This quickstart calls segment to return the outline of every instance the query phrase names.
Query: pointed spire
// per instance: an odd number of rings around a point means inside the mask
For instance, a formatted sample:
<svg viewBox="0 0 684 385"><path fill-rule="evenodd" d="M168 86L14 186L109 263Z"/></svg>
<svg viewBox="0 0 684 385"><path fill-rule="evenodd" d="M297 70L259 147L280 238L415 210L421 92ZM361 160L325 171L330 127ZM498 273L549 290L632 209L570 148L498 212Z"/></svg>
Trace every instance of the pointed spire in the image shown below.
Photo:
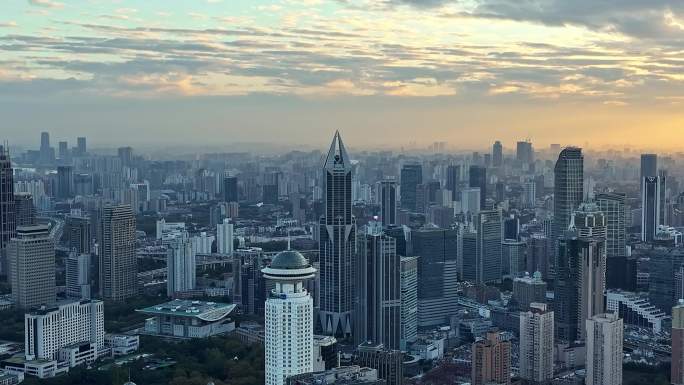
<svg viewBox="0 0 684 385"><path fill-rule="evenodd" d="M325 161L324 168L327 170L339 169L350 170L351 168L351 161L345 148L339 131L336 131L333 138L330 148Z"/></svg>

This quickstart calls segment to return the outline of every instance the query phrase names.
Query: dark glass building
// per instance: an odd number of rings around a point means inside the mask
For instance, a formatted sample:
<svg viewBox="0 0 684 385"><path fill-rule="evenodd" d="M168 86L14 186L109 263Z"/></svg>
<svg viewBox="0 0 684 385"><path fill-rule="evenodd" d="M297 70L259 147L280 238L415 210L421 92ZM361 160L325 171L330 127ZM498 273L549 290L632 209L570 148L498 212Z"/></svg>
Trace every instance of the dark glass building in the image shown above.
<svg viewBox="0 0 684 385"><path fill-rule="evenodd" d="M412 212L416 211L418 206L417 203L417 189L419 185L423 183L422 166L419 164L405 164L401 170L401 207Z"/></svg>
<svg viewBox="0 0 684 385"><path fill-rule="evenodd" d="M554 231L553 233L555 238L563 237L564 232L568 229L573 211L578 208L583 199L583 157L581 148L569 147L562 150L555 165L554 172L555 183L554 186Z"/></svg>
<svg viewBox="0 0 684 385"><path fill-rule="evenodd" d="M486 208L487 188L487 171L485 167L472 165L474 166L470 166L469 173L469 187L474 188L480 188L480 209L483 210Z"/></svg>

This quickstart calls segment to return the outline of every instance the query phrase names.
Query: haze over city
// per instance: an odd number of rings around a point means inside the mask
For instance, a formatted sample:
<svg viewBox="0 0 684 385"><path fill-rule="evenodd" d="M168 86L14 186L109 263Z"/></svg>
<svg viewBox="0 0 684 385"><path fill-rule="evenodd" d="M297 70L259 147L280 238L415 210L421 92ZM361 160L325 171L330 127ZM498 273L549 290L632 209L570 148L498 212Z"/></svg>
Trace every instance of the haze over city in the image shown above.
<svg viewBox="0 0 684 385"><path fill-rule="evenodd" d="M670 149L684 144L681 128L684 124L683 25L684 2L673 0L599 0L518 2L513 0L347 0L159 1L13 0L3 2L0 18L0 126L16 145L30 145L39 132L49 129L57 139L87 133L93 144L122 145L133 135L138 143L151 145L180 144L194 145L264 142L320 147L335 129L342 129L348 141L359 148L397 147L443 140L458 148L484 147L494 138L509 142L531 137L539 145L558 143L620 148L625 146Z"/></svg>

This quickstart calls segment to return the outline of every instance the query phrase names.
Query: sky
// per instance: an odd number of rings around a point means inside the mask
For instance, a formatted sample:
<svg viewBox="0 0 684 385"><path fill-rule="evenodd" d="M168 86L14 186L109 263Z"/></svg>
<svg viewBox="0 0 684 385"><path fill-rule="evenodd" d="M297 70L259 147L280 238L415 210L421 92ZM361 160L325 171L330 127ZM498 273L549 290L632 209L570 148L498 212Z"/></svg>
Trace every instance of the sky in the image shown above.
<svg viewBox="0 0 684 385"><path fill-rule="evenodd" d="M23 145L37 144L40 131L50 131L55 142L86 135L93 144L225 145L239 143L278 143L290 146L319 146L329 142L335 130L340 130L348 146L363 148L422 146L438 140L459 148L479 148L500 140L511 148L514 141L529 138L540 146L550 144L676 149L684 145L684 0L106 0L3 0L0 15L0 139Z"/></svg>

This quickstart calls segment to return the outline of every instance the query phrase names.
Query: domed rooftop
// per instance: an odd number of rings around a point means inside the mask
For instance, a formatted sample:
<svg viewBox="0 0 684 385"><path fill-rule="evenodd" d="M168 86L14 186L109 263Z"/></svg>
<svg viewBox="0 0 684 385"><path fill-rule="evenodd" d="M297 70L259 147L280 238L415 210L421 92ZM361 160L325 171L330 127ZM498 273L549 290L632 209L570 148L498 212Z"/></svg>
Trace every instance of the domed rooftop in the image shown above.
<svg viewBox="0 0 684 385"><path fill-rule="evenodd" d="M308 260L300 253L296 251L291 250L287 250L277 254L272 261L270 267L272 269L280 269L289 270L304 269L310 266Z"/></svg>

